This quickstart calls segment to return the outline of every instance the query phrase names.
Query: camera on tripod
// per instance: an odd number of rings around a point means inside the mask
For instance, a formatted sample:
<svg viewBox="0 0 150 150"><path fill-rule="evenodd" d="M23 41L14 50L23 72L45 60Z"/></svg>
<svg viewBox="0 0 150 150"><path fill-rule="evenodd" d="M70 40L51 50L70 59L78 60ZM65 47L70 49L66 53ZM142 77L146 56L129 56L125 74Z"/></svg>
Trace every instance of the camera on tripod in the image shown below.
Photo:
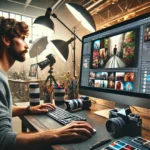
<svg viewBox="0 0 150 150"><path fill-rule="evenodd" d="M52 76L53 71L53 67L52 67L56 61L56 60L53 54L50 54L46 56L47 59L39 63L38 64L41 69L42 70L49 65L50 69L49 72L48 70L49 75L45 81L45 86L49 79L50 81L50 86L52 86L52 82L54 82L55 85L57 85L56 81L53 75Z"/></svg>
<svg viewBox="0 0 150 150"><path fill-rule="evenodd" d="M88 109L91 105L91 100L90 102L89 97L85 96L81 96L79 99L65 100L65 105L66 103L67 109L65 110L71 111L79 109Z"/></svg>
<svg viewBox="0 0 150 150"><path fill-rule="evenodd" d="M46 66L49 66L47 65L53 66L56 61L54 55L50 54L46 56L47 59L39 63L38 64L42 71Z"/></svg>
<svg viewBox="0 0 150 150"><path fill-rule="evenodd" d="M116 109L110 110L109 114L109 118L107 122L106 123L106 128L109 133L114 137L129 136L137 136L141 135L141 130L142 120L139 115L135 114L132 114L130 109L128 108L124 109L122 109L119 111Z"/></svg>

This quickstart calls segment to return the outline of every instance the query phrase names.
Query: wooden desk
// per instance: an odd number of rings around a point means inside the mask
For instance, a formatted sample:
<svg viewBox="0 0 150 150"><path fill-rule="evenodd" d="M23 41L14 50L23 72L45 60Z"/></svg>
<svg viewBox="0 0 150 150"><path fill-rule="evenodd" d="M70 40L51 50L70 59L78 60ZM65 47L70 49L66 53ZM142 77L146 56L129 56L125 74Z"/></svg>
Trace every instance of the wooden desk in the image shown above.
<svg viewBox="0 0 150 150"><path fill-rule="evenodd" d="M97 130L96 134L91 138L86 141L78 143L72 143L68 144L56 145L52 146L54 150L89 150L89 148L90 146L104 138L106 139L110 138L113 139L109 134L106 129L105 124L107 120L106 118L96 115L93 112L100 109L103 109L103 107L99 105L93 104L92 103L92 108L91 106L90 110L84 110L76 112L76 114L80 115L86 118L89 123ZM23 127L23 131L26 131L26 127L30 129L32 131L42 131L50 129L55 129L60 127L63 125L61 125L52 119L45 115L32 115L28 116L23 116L19 118L22 120ZM145 138L150 140L150 132L144 129L142 131L142 136ZM24 102L26 103L16 103L17 106L23 106L28 105L28 102ZM101 148L96 148L99 149Z"/></svg>

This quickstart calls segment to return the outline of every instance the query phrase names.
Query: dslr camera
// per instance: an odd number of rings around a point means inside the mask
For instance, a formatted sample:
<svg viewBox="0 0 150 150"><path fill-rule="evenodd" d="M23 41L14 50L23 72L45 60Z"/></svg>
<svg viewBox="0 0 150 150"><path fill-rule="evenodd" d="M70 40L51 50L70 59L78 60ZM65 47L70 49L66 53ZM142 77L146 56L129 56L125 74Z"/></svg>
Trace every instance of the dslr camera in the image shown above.
<svg viewBox="0 0 150 150"><path fill-rule="evenodd" d="M111 135L116 138L118 137L125 136L137 136L141 135L141 130L142 120L139 115L135 114L132 114L130 109L128 108L124 109L122 109L119 111L116 109L110 110L109 113L109 118L107 122L106 123L106 128L107 130L110 134Z"/></svg>
<svg viewBox="0 0 150 150"><path fill-rule="evenodd" d="M91 105L91 100L90 102L89 97L85 96L82 96L78 99L65 100L65 105L66 103L67 109L65 110L71 111L79 109L88 109Z"/></svg>

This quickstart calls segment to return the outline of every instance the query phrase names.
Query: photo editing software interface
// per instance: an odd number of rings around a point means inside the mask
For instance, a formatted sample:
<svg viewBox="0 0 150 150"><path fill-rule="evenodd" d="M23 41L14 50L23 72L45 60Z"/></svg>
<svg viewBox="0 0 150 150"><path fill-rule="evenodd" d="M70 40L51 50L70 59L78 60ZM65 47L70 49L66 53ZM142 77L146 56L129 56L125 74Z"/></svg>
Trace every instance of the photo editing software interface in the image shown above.
<svg viewBox="0 0 150 150"><path fill-rule="evenodd" d="M144 16L140 17L125 22L115 26L87 35L83 37L82 54L81 65L80 86L90 89L95 90L113 91L117 93L121 91L125 94L139 93L150 94L150 18L148 14Z"/></svg>

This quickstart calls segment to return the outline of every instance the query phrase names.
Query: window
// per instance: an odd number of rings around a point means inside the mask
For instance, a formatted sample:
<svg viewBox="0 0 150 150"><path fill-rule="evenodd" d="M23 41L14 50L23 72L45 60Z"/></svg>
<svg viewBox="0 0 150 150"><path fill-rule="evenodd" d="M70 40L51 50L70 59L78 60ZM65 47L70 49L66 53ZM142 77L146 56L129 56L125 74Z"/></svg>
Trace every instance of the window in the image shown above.
<svg viewBox="0 0 150 150"><path fill-rule="evenodd" d="M10 15L6 12L3 12L2 15L3 17L8 18L9 16Z"/></svg>
<svg viewBox="0 0 150 150"><path fill-rule="evenodd" d="M15 14L11 13L10 14L10 18L14 18L15 20Z"/></svg>
<svg viewBox="0 0 150 150"><path fill-rule="evenodd" d="M28 44L30 40L34 42L37 38L39 38L43 36L50 36L50 35L47 31L42 29L40 30L36 27L33 26L33 21L34 23L35 18L21 15L14 13L7 12L1 11L0 12L0 16L2 16L6 18L8 18L8 17L16 19L18 21L22 21L26 22L29 26L29 31L30 33L28 38L26 40Z"/></svg>

